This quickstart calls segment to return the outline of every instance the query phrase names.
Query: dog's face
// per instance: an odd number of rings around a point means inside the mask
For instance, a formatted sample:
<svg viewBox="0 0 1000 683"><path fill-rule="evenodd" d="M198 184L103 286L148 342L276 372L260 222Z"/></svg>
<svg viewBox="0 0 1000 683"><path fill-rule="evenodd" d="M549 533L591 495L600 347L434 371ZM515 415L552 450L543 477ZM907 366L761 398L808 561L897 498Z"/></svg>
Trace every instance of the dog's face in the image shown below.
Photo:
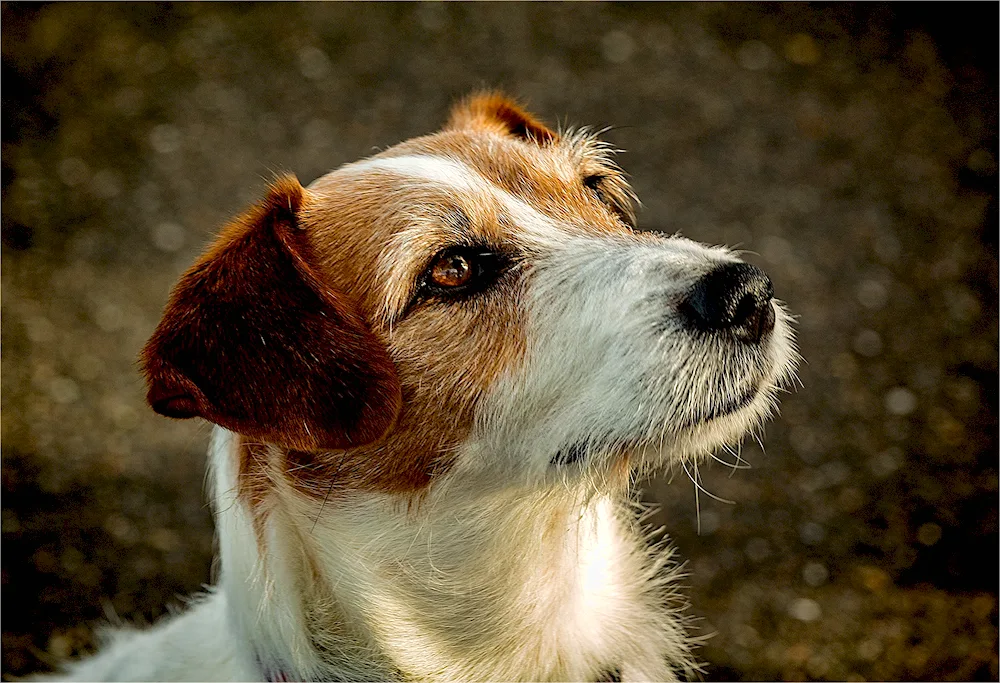
<svg viewBox="0 0 1000 683"><path fill-rule="evenodd" d="M143 356L154 409L176 417L201 416L244 435L248 443L271 443L266 467L276 467L301 490L325 496L333 490L420 491L450 471L488 475L493 481L545 477L622 465L657 464L695 456L740 437L771 410L776 390L792 374L794 354L787 316L772 300L768 278L723 249L633 230L632 193L605 146L587 134L558 135L502 97L484 95L459 105L444 131L398 145L372 158L342 167L303 189L291 178L276 183L263 203L229 226L215 246L184 276Z"/></svg>

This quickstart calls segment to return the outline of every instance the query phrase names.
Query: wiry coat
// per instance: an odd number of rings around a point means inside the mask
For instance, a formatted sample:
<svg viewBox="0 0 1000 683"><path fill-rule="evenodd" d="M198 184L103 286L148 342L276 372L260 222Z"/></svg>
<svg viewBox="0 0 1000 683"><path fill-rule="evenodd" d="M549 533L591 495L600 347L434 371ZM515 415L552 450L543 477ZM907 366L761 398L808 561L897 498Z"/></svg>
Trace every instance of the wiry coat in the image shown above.
<svg viewBox="0 0 1000 683"><path fill-rule="evenodd" d="M68 669L76 680L672 680L695 669L669 550L646 539L630 489L637 475L651 469L695 463L715 447L737 441L773 409L776 390L790 378L795 358L787 316L771 299L770 282L725 249L633 231L632 193L605 146L588 134L557 134L501 96L486 94L460 104L446 129L329 173L304 190L293 177L276 182L263 202L235 221L180 281L143 356L151 406L172 417L202 417L215 423L209 463L222 566L217 585L179 614L146 631L117 632L99 654Z"/></svg>

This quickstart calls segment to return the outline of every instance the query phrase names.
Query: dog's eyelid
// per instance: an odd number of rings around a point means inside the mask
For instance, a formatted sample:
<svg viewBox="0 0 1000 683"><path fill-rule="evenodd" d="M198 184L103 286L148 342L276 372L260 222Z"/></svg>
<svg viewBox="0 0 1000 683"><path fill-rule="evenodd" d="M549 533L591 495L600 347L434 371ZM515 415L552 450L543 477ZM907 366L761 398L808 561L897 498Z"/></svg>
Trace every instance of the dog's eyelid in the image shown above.
<svg viewBox="0 0 1000 683"><path fill-rule="evenodd" d="M509 257L509 250L478 242L470 242L468 243L459 243L449 246L443 247L434 252L425 264L423 272L425 272L438 260L445 257L456 255L482 257L500 257L505 258Z"/></svg>
<svg viewBox="0 0 1000 683"><path fill-rule="evenodd" d="M490 245L472 243L464 244L460 243L439 249L426 263L415 283L409 301L399 316L395 318L395 322L402 320L418 302L424 299L459 300L479 293L489 288L514 266L520 262L521 258L510 250ZM452 287L444 287L434 284L431 278L431 271L440 260L455 256L462 256L473 260L474 278L470 284Z"/></svg>

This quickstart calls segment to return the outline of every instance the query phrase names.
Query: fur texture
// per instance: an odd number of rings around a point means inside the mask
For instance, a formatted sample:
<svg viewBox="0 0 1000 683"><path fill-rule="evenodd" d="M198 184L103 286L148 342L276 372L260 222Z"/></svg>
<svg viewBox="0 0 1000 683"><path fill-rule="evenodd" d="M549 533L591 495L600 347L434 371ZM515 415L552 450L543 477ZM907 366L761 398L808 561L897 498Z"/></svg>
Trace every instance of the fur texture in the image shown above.
<svg viewBox="0 0 1000 683"><path fill-rule="evenodd" d="M605 144L585 132L556 133L505 97L489 94L467 99L455 109L445 129L336 170L303 189L292 179L279 180L262 203L234 222L179 283L143 356L152 408L172 417L202 417L215 423L209 465L221 558L219 583L182 613L147 631L119 633L99 654L67 670L76 680L674 680L696 670L670 551L643 532L631 485L645 471L691 464L761 424L776 406L775 394L792 376L796 357L787 313L723 267L740 261L727 249L633 231L633 194ZM704 309L707 296L726 296L727 314L691 324L693 292Z"/></svg>

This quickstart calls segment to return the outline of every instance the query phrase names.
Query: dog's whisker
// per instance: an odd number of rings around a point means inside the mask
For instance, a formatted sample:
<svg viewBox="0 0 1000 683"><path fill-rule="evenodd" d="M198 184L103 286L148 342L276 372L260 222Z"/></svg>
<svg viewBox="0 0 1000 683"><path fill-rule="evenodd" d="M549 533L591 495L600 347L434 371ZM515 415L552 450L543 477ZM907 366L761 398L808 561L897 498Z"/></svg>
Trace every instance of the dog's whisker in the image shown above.
<svg viewBox="0 0 1000 683"><path fill-rule="evenodd" d="M751 464L742 458L742 450L743 444L741 440L736 446L736 449L734 454L736 457L737 463L741 463L745 464L746 468L750 468L753 466ZM736 470L735 467L729 474L730 478L735 474Z"/></svg>
<svg viewBox="0 0 1000 683"><path fill-rule="evenodd" d="M694 486L694 491L696 507L696 520L697 534L700 535L701 531L701 523L700 504L699 491L700 487L697 482L688 470L686 464L681 460L681 466L688 477Z"/></svg>
<svg viewBox="0 0 1000 683"><path fill-rule="evenodd" d="M704 493L714 500L727 504L734 505L735 501L722 498L712 493L703 487L699 480L698 469L696 464L693 464L695 471L694 477L682 461L682 466L685 472L696 488L696 490Z"/></svg>
<svg viewBox="0 0 1000 683"><path fill-rule="evenodd" d="M746 464L742 464L738 462L733 463L725 460L719 457L713 453L710 453L710 457L720 463L731 469L734 472L740 469L751 469L750 465ZM730 477L732 473L731 471Z"/></svg>

